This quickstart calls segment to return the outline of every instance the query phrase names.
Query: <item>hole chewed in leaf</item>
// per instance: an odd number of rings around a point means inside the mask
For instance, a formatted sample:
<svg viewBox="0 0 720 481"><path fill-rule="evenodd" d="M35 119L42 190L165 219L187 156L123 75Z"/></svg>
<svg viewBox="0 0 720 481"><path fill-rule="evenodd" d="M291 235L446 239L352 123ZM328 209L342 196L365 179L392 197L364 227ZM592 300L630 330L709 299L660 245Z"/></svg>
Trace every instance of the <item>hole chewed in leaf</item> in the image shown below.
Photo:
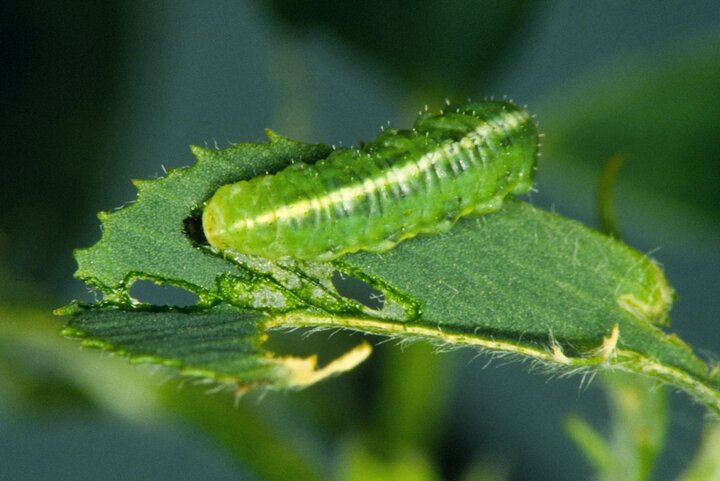
<svg viewBox="0 0 720 481"><path fill-rule="evenodd" d="M336 270L331 277L331 281L336 291L342 296L354 300L367 307L374 310L383 310L385 303L385 297L384 293L365 282L357 278Z"/></svg>
<svg viewBox="0 0 720 481"><path fill-rule="evenodd" d="M158 284L150 280L140 279L133 283L129 291L131 298L138 302L152 305L161 306L187 307L197 305L199 298L197 295L183 288L164 283Z"/></svg>

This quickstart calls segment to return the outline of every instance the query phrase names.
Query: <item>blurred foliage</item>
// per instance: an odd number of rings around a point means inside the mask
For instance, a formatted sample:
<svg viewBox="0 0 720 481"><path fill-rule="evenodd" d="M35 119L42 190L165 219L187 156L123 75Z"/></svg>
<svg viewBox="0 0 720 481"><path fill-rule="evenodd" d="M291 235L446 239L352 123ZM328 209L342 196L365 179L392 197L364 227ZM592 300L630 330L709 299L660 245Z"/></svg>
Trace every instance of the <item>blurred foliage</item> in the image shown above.
<svg viewBox="0 0 720 481"><path fill-rule="evenodd" d="M620 170L624 161L624 157L620 154L616 154L607 161L601 172L598 187L598 191L597 202L599 218L600 230L609 235L616 238L621 238L619 226L618 225L614 203L614 185Z"/></svg>
<svg viewBox="0 0 720 481"><path fill-rule="evenodd" d="M523 29L543 2L535 0L433 0L418 2L409 2L402 0L368 0L360 2L339 2L331 0L263 0L265 4L289 27L299 29L319 28L330 31L353 48L402 80L407 88L426 103L435 98L464 99L486 83L509 52L522 38Z"/></svg>
<svg viewBox="0 0 720 481"><path fill-rule="evenodd" d="M664 445L667 428L667 413L668 409L667 394L663 388L653 381L633 374L610 372L603 374L603 383L608 397L611 415L610 431L608 439L577 417L568 418L566 429L581 448L594 467L599 481L644 481L650 479L656 460Z"/></svg>
<svg viewBox="0 0 720 481"><path fill-rule="evenodd" d="M716 224L720 219L720 121L720 34L712 33L671 47L659 54L619 59L611 65L598 66L571 87L548 98L541 107L543 129L547 134L543 143L544 160L557 174L574 164L585 165L597 172L606 161L620 153L625 161L617 179L620 185L642 190L656 197L671 199L680 205L703 213Z"/></svg>
<svg viewBox="0 0 720 481"><path fill-rule="evenodd" d="M678 481L703 481L720 479L720 422L717 419L708 421L703 435L701 444L697 454L687 469L680 477Z"/></svg>
<svg viewBox="0 0 720 481"><path fill-rule="evenodd" d="M92 220L93 212L87 201L93 197L94 181L103 168L103 149L120 87L123 83L123 42L126 37L122 29L128 25L117 2L93 2L71 0L64 2L8 2L0 19L0 43L2 47L3 85L0 98L0 132L3 148L2 169L12 175L0 174L0 232L10 233L6 253L12 251L6 262L32 276L31 281L46 283L58 261L71 265L66 256L78 235L79 219Z"/></svg>
<svg viewBox="0 0 720 481"><path fill-rule="evenodd" d="M351 481L381 480L406 481L438 481L442 479L432 465L429 458L421 453L405 450L401 453L374 455L367 451L363 445L350 443L346 448L339 466L339 472L336 479Z"/></svg>

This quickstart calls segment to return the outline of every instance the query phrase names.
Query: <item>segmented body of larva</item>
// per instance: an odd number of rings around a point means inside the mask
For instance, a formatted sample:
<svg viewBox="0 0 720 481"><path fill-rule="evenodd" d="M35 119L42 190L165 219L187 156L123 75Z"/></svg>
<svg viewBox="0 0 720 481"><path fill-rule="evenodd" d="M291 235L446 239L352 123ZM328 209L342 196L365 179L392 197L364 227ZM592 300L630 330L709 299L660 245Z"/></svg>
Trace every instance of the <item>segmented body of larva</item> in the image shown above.
<svg viewBox="0 0 720 481"><path fill-rule="evenodd" d="M446 233L461 216L497 211L508 194L524 194L530 190L538 153L538 133L531 116L524 110L508 102L489 101L449 107L439 114L423 113L411 130L385 130L377 139L358 148L340 149L314 164L294 163L276 174L261 176L221 187L208 202L203 211L203 228L209 243L220 250L231 250L272 259L287 258L326 261L359 250L381 252L419 234Z"/></svg>

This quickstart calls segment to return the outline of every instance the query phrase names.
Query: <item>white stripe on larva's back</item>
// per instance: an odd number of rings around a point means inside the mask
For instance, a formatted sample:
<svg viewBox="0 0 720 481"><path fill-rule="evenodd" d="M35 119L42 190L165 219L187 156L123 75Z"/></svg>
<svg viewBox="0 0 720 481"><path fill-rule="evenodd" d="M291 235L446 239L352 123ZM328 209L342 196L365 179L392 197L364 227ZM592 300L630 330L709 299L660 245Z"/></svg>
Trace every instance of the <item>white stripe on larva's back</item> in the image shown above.
<svg viewBox="0 0 720 481"><path fill-rule="evenodd" d="M409 162L390 169L376 177L367 179L361 183L344 187L310 199L302 199L268 210L250 218L240 219L234 222L232 228L239 230L251 230L257 225L268 224L293 218L300 218L312 211L320 211L341 203L346 211L350 211L357 200L367 195L372 195L385 188L394 184L402 187L410 180L423 174L423 172L433 167L443 154L453 158L461 147L470 151L483 142L486 138L499 129L506 131L513 131L530 118L526 112L506 112L493 119L497 124L484 123L468 134L457 143L451 143L443 146L440 151L435 150L427 153L414 162ZM484 164L486 159L481 155L481 160Z"/></svg>

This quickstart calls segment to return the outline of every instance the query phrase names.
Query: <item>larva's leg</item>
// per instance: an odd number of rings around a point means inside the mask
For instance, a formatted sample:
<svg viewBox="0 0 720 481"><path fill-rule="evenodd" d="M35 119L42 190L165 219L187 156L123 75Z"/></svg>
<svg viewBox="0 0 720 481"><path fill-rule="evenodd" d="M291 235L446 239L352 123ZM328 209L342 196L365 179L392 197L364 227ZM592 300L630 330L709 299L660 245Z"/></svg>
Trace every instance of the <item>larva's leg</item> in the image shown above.
<svg viewBox="0 0 720 481"><path fill-rule="evenodd" d="M504 200L504 195L499 194L494 197L486 201L479 203L475 208L472 215L482 215L497 211L501 208Z"/></svg>

